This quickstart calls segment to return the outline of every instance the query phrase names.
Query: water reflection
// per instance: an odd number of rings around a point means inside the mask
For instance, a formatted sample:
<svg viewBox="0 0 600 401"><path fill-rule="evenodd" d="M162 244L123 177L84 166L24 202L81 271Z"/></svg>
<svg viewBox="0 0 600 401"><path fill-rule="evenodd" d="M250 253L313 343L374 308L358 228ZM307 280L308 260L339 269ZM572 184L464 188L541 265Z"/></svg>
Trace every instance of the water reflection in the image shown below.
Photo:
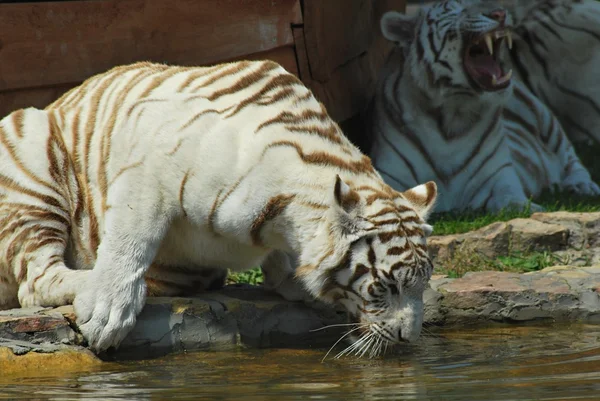
<svg viewBox="0 0 600 401"><path fill-rule="evenodd" d="M189 399L212 400L372 400L588 400L597 399L600 392L600 326L589 325L521 327L510 326L454 331L439 331L421 339L418 345L410 346L376 360L358 360L353 358L321 360L326 350L239 350L232 352L202 352L173 356L150 361L106 364L100 370L77 373L51 374L44 377L0 377L0 399L37 399L68 400L73 399L138 400Z"/></svg>

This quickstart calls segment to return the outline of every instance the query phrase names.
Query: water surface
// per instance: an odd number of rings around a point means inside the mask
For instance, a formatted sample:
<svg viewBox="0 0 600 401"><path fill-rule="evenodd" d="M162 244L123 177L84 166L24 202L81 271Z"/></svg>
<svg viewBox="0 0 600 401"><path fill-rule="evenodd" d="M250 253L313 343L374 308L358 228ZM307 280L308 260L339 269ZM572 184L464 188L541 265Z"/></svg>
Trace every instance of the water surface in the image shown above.
<svg viewBox="0 0 600 401"><path fill-rule="evenodd" d="M348 357L337 360L329 358L321 363L327 349L304 350L280 349L263 350L239 349L234 351L196 352L140 362L105 363L98 368L82 372L29 372L29 376L0 376L0 399L34 399L47 400L96 399L111 400L297 400L600 400L600 325L555 325L526 327L504 326L456 331L437 331L421 339L418 345L406 347L399 352L371 360Z"/></svg>

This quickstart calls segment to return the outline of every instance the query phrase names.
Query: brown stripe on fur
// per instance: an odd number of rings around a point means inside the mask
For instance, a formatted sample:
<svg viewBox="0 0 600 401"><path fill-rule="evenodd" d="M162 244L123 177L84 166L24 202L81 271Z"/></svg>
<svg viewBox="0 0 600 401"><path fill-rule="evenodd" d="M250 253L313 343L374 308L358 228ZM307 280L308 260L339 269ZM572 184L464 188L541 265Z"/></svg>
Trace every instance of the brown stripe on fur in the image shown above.
<svg viewBox="0 0 600 401"><path fill-rule="evenodd" d="M187 170L185 174L180 185L179 196L179 200L180 206L183 212L184 216L188 216L186 211L183 203L184 199L184 196L185 186L191 174L191 170Z"/></svg>
<svg viewBox="0 0 600 401"><path fill-rule="evenodd" d="M352 275L349 280L348 287L352 287L353 284L359 279L366 274L370 272L369 268L363 264L360 263L355 266L354 271Z"/></svg>
<svg viewBox="0 0 600 401"><path fill-rule="evenodd" d="M289 195L281 194L271 198L266 204L260 214L254 220L250 229L250 236L254 245L261 246L263 245L261 237L261 231L265 224L279 216L285 209L292 202L296 195L290 194Z"/></svg>
<svg viewBox="0 0 600 401"><path fill-rule="evenodd" d="M53 221L63 225L68 228L70 224L68 219L57 213L39 208L39 207L27 204L15 203L6 203L6 202L1 205L6 208L14 210L14 212L6 214L0 221L2 223L11 222L11 224L20 225L21 223L17 220L15 221L16 214L21 213L22 218L29 217L41 221ZM1 231L6 231L9 226L0 224Z"/></svg>
<svg viewBox="0 0 600 401"><path fill-rule="evenodd" d="M128 118L132 115L136 108L146 105L148 103L156 103L168 101L165 99L150 98L150 99L137 100L133 105L129 107L126 114ZM131 89L130 87L128 91L132 90Z"/></svg>
<svg viewBox="0 0 600 401"><path fill-rule="evenodd" d="M391 232L380 233L379 232L378 237L381 243L384 244L390 241L394 238L398 236L402 236L404 234L401 232L397 231L393 231Z"/></svg>
<svg viewBox="0 0 600 401"><path fill-rule="evenodd" d="M82 160L83 164L79 166L78 171L82 171L85 175L86 181L89 176L90 150L91 142L93 134L96 132L95 125L97 120L100 101L108 88L119 76L118 74L113 72L113 73L106 76L91 95L91 99L89 101L90 107L87 113L87 118L84 129L83 134L84 139Z"/></svg>
<svg viewBox="0 0 600 401"><path fill-rule="evenodd" d="M6 133L0 125L0 142L5 148L14 165L18 168L32 181L44 187L53 191L53 192L57 192L57 188L51 183L47 182L43 180L36 174L31 172L25 165L18 157L15 151L16 146L11 143L8 139ZM0 185L2 185L2 177L0 171Z"/></svg>
<svg viewBox="0 0 600 401"><path fill-rule="evenodd" d="M372 269L373 268L374 270L376 263L376 256L372 243L372 238L369 238L367 243L369 247L368 254L367 253L368 258L368 261Z"/></svg>
<svg viewBox="0 0 600 401"><path fill-rule="evenodd" d="M203 111L196 114L192 117L178 129L181 131L189 127L190 126L200 118L206 114L215 113L220 115L230 110L234 106L230 106L222 110L210 109L203 110ZM186 99L186 103L187 101L189 99Z"/></svg>
<svg viewBox="0 0 600 401"><path fill-rule="evenodd" d="M338 156L321 151L317 151L310 153L305 153L302 149L300 144L292 141L277 141L269 144L263 152L263 156L268 150L280 147L289 147L294 148L302 161L308 164L331 166L354 173L375 173L370 160L368 157L363 155L360 161L348 161Z"/></svg>
<svg viewBox="0 0 600 401"><path fill-rule="evenodd" d="M181 147L185 139L185 137L180 137L182 138L179 138L174 148L166 153L169 156L173 156Z"/></svg>
<svg viewBox="0 0 600 401"><path fill-rule="evenodd" d="M248 68L252 63L248 61L242 61L230 64L231 67L227 69L216 74L205 82L193 88L191 91L195 92L202 88L210 86L216 82L224 78L230 77Z"/></svg>
<svg viewBox="0 0 600 401"><path fill-rule="evenodd" d="M134 163L132 163L120 169L113 177L108 183L108 187L112 186L120 176L129 170L143 165L145 161L145 156L143 159L138 161Z"/></svg>
<svg viewBox="0 0 600 401"><path fill-rule="evenodd" d="M147 70L141 70L131 77L125 86L119 90L119 95L113 102L112 108L109 115L107 124L101 136L100 147L99 151L101 155L98 161L98 168L97 179L99 184L99 188L101 196L101 210L107 211L107 198L108 188L107 165L110 158L112 141L112 137L118 114L127 97L134 88L141 82L145 80L152 72ZM136 105L140 103L139 100Z"/></svg>
<svg viewBox="0 0 600 401"><path fill-rule="evenodd" d="M201 70L202 71L197 71L197 70L192 73L188 74L188 77L180 85L177 89L178 92L182 92L196 80L200 78L204 77L214 72L225 68L226 64L220 64L211 67L207 67Z"/></svg>
<svg viewBox="0 0 600 401"><path fill-rule="evenodd" d="M35 277L31 283L31 286L34 290L38 281L45 276L49 269L58 264L63 263L63 259L62 256L57 255L50 258L49 259L47 264L39 275Z"/></svg>
<svg viewBox="0 0 600 401"><path fill-rule="evenodd" d="M0 174L0 186L4 187L12 191L19 192L24 194L38 199L45 203L58 208L63 208L59 200L49 195L43 194L39 192L30 189L22 186L18 184L12 179Z"/></svg>
<svg viewBox="0 0 600 401"><path fill-rule="evenodd" d="M262 129L271 125L276 124L299 124L307 121L316 119L320 122L325 123L329 123L329 116L325 113L312 110L304 110L300 115L287 111L283 111L276 116L260 124L257 128L255 132L256 133Z"/></svg>
<svg viewBox="0 0 600 401"><path fill-rule="evenodd" d="M271 105L285 99L295 96L296 91L289 87L287 87L279 91L265 100L261 101L258 101L255 103L262 106Z"/></svg>
<svg viewBox="0 0 600 401"><path fill-rule="evenodd" d="M278 64L270 61L266 61L256 70L251 72L246 75L244 75L232 85L214 92L207 98L211 101L216 100L223 96L237 93L251 86L267 76L268 73L273 70L279 68Z"/></svg>
<svg viewBox="0 0 600 401"><path fill-rule="evenodd" d="M24 120L24 111L25 110L21 109L11 113L11 121L15 130L15 133L17 137L22 138L23 136Z"/></svg>
<svg viewBox="0 0 600 401"><path fill-rule="evenodd" d="M216 234L215 230L214 229L214 221L218 207L220 204L220 196L223 191L223 189L219 189L219 190L212 205L211 210L208 217L208 226L209 230L215 234Z"/></svg>
<svg viewBox="0 0 600 401"><path fill-rule="evenodd" d="M47 150L47 156L49 163L49 174L57 184L61 185L64 192L69 191L68 173L69 165L69 158L68 151L60 133L60 127L59 127L55 117L52 113L48 113L49 129L48 142L46 146ZM64 199L65 203L69 202L65 199Z"/></svg>
<svg viewBox="0 0 600 401"><path fill-rule="evenodd" d="M142 99L147 97L157 88L165 82L170 78L179 73L184 72L188 70L193 67L173 67L165 66L165 68L158 71L159 75L153 78L148 86L140 95L138 99ZM141 73L148 75L158 72L154 70L142 70Z"/></svg>
<svg viewBox="0 0 600 401"><path fill-rule="evenodd" d="M325 204L318 203L311 201L302 200L298 200L297 199L296 204L317 210L326 210L330 208L330 206Z"/></svg>
<svg viewBox="0 0 600 401"><path fill-rule="evenodd" d="M249 105L254 104L268 93L279 87L280 88L286 89L291 86L302 85L301 81L298 78L291 74L287 74L283 75L278 75L272 78L266 83L264 87L250 96L239 102L235 109L227 116L228 118L238 113ZM215 95L220 94L217 92L209 97L209 100L214 100ZM228 92L221 92L221 95L228 94ZM266 70L269 71L274 68L270 68Z"/></svg>
<svg viewBox="0 0 600 401"><path fill-rule="evenodd" d="M307 91L305 94L298 97L297 97L293 103L293 105L297 105L300 103L305 102L314 98L313 93L307 89Z"/></svg>
<svg viewBox="0 0 600 401"><path fill-rule="evenodd" d="M401 255L405 252L410 249L410 247L407 240L407 243L405 247L397 247L399 246L390 247L387 251L387 255L397 255L395 256Z"/></svg>
<svg viewBox="0 0 600 401"><path fill-rule="evenodd" d="M339 272L350 268L352 249L350 248L336 265L327 271L325 281L321 290L321 296L324 296L331 291L339 288L339 283L337 283L336 275Z"/></svg>

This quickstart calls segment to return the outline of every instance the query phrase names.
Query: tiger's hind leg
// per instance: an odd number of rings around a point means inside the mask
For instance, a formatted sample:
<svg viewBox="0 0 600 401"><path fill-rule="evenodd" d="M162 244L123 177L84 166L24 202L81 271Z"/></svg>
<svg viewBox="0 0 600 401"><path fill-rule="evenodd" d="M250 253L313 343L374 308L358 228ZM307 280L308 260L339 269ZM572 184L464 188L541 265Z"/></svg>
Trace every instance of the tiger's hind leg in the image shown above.
<svg viewBox="0 0 600 401"><path fill-rule="evenodd" d="M78 290L85 281L89 271L85 270L74 270L67 267L64 261L64 247L59 243L53 243L37 246L41 243L53 241L50 237L36 241L30 241L24 244L25 254L21 256L21 262L15 276L18 282L18 300L21 307L42 306L59 306L71 304L74 300Z"/></svg>

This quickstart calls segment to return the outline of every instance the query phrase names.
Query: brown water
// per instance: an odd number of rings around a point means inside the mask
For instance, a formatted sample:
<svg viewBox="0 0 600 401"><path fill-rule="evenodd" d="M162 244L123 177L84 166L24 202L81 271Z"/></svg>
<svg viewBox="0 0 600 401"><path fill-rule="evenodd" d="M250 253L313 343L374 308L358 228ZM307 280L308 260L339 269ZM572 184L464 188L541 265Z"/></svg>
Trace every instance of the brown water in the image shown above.
<svg viewBox="0 0 600 401"><path fill-rule="evenodd" d="M348 357L340 360L329 359L321 363L326 350L258 350L242 349L231 352L197 352L141 362L107 363L91 371L72 373L31 374L27 377L7 377L0 375L0 399L44 399L63 400L92 398L106 400L177 400L184 399L207 400L467 400L600 400L600 325L564 325L527 327L508 326L457 331L441 331L421 339L418 346L410 346L395 354L372 360Z"/></svg>

